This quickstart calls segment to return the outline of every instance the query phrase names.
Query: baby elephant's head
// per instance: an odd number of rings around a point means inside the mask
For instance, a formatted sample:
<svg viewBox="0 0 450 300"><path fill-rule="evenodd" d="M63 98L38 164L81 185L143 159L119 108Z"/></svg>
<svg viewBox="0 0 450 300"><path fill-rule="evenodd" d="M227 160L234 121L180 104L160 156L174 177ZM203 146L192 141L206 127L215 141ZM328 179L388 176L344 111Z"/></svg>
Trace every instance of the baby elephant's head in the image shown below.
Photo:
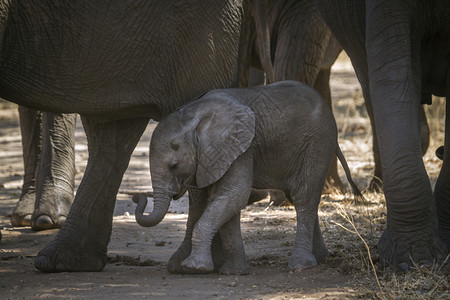
<svg viewBox="0 0 450 300"><path fill-rule="evenodd" d="M154 199L154 210L149 216L142 216L146 203L146 199L141 200L136 211L136 219L141 226L153 226L159 223L165 215L169 207L171 199L175 200L183 196L189 186L203 188L212 184L222 177L235 159L249 148L254 137L255 123L255 118L251 109L241 104L227 95L219 93L210 93L163 118L154 131L150 145L150 162Z"/></svg>

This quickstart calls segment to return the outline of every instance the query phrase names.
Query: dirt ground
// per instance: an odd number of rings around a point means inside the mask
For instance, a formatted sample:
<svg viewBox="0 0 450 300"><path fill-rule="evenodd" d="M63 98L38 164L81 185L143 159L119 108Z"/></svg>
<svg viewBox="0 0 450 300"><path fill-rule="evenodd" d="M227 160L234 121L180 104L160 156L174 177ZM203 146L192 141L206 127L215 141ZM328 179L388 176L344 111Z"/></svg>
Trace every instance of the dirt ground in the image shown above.
<svg viewBox="0 0 450 300"><path fill-rule="evenodd" d="M64 273L50 274L39 272L34 268L33 261L38 252L51 240L57 230L34 232L28 227L11 227L9 219L20 192L23 170L18 114L15 105L2 102L0 112L0 227L3 237L0 243L0 299L74 298L117 299L133 298L248 299L286 299L297 298L320 299L371 298L403 298L450 299L449 271L435 266L431 269L418 266L406 274L387 271L377 264L376 243L386 223L385 203L382 194L364 193L370 203L366 205L353 205L350 194L323 195L319 213L320 222L330 254L326 261L314 268L297 273L287 272L287 265L295 234L295 211L290 207L268 207L268 199L242 210L242 233L251 272L248 276L200 275L172 275L166 269L168 260L178 247L183 239L187 217L187 197L172 203L170 211L161 224L153 228L142 228L134 220L134 204L131 200L131 193L152 190L148 164L148 146L155 123L150 123L135 151L121 186L114 214L113 230L108 252L108 263L102 272ZM332 93L339 131L339 142L358 186L363 189L369 184L373 168L371 131L358 82L346 56L342 56L332 69ZM431 147L424 159L433 185L442 163L432 153L442 142L443 101L436 100L434 105L426 110L434 117L429 121L433 131ZM80 182L88 156L85 136L79 120L76 133L76 185ZM356 233L351 224L355 225Z"/></svg>

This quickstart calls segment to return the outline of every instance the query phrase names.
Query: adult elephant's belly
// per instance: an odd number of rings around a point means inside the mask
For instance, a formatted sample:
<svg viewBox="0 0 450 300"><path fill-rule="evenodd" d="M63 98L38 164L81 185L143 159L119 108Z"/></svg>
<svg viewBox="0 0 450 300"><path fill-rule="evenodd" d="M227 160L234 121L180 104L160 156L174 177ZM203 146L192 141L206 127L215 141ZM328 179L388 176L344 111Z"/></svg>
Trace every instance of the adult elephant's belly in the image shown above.
<svg viewBox="0 0 450 300"><path fill-rule="evenodd" d="M47 111L68 113L93 114L122 119L143 116L157 119L185 103L212 89L236 86L239 68L238 56L242 15L240 6L232 1L216 1L206 10L201 0L187 7L195 13L187 15L185 6L176 1L168 1L162 5L160 1L12 1L3 35L0 39L0 97L13 102ZM53 5L62 5L57 10ZM0 34L3 29L0 23Z"/></svg>
<svg viewBox="0 0 450 300"><path fill-rule="evenodd" d="M157 82L148 82L146 87L142 80L136 80L136 71L131 72L113 64L107 67L99 62L83 66L83 62L59 60L50 63L37 60L18 61L9 58L0 60L0 97L9 101L22 105L40 109L45 111L69 113L75 112L82 114L106 114L112 117L118 113L122 117L139 116L143 115L148 116L149 111L155 113L155 107L150 101L155 100L151 93L149 86L156 90L160 89Z"/></svg>

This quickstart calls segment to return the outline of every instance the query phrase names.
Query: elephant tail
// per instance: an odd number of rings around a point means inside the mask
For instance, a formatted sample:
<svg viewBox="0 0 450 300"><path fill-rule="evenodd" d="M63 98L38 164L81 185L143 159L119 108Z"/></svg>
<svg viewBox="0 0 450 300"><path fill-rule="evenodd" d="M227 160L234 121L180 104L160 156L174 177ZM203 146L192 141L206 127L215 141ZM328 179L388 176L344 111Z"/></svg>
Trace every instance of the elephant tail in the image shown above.
<svg viewBox="0 0 450 300"><path fill-rule="evenodd" d="M335 153L341 164L342 165L349 183L351 185L354 195L355 198L355 202L363 203L367 202L361 192L356 185L353 180L346 160L339 146L339 144L338 143L336 149Z"/></svg>

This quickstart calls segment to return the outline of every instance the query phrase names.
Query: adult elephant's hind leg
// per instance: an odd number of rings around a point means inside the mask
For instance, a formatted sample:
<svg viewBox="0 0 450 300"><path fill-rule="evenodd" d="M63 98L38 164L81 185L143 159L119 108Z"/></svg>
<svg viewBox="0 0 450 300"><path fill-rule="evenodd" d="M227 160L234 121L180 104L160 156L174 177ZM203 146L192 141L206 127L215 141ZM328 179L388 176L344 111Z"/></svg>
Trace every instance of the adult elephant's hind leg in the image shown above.
<svg viewBox="0 0 450 300"><path fill-rule="evenodd" d="M330 109L333 111L330 87L330 77L331 67L327 68L322 68L318 74L316 80L314 84L314 89L316 89L325 101ZM345 193L345 187L338 174L337 157L333 154L332 160L325 183L323 190L324 193L331 193L337 191Z"/></svg>
<svg viewBox="0 0 450 300"><path fill-rule="evenodd" d="M24 170L23 186L19 200L11 216L11 224L14 226L27 226L31 225L31 217L34 210L36 198L36 186L35 173L37 168L42 147L41 142L41 126L42 115L39 111L28 108L27 107L19 106L20 127L22 139Z"/></svg>
<svg viewBox="0 0 450 300"><path fill-rule="evenodd" d="M42 271L49 272L74 271L99 271L103 269L106 263L106 252L111 232L113 211L117 193L124 173L128 165L129 159L139 139L146 127L148 122L147 118L124 120L109 122L99 122L87 117L82 118L88 141L89 157L87 169L76 195L74 202L64 225L52 242L40 251L35 261L36 268Z"/></svg>
<svg viewBox="0 0 450 300"><path fill-rule="evenodd" d="M434 195L435 195L437 212L438 220L438 227L440 238L443 240L447 247L447 251L450 251L450 104L450 100L446 100L446 111L445 134L445 141L443 163L438 179L436 183ZM450 97L446 98L449 99Z"/></svg>
<svg viewBox="0 0 450 300"><path fill-rule="evenodd" d="M76 114L46 113L42 113L42 151L36 176L36 201L31 221L32 230L43 230L61 227L65 221L73 201L73 196L75 172L75 138Z"/></svg>

